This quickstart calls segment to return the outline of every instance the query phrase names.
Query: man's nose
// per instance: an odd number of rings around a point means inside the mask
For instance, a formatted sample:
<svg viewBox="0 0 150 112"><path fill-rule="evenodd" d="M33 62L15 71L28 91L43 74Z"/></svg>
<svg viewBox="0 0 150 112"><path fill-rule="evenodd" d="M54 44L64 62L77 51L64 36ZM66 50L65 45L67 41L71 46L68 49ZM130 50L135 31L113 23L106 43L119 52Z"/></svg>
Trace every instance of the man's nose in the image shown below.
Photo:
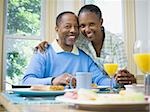
<svg viewBox="0 0 150 112"><path fill-rule="evenodd" d="M75 27L71 27L70 32L75 33L79 33L79 31L78 27L74 26Z"/></svg>
<svg viewBox="0 0 150 112"><path fill-rule="evenodd" d="M71 27L70 32L76 32L76 31L75 27Z"/></svg>

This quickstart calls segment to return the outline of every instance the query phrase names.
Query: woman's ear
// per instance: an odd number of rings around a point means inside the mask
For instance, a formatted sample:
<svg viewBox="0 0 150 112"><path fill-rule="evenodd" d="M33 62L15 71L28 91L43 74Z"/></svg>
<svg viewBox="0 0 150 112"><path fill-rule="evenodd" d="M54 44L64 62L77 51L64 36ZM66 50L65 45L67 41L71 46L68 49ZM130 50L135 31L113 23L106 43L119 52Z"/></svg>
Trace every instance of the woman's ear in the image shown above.
<svg viewBox="0 0 150 112"><path fill-rule="evenodd" d="M101 26L103 23L103 18L101 18L100 20Z"/></svg>

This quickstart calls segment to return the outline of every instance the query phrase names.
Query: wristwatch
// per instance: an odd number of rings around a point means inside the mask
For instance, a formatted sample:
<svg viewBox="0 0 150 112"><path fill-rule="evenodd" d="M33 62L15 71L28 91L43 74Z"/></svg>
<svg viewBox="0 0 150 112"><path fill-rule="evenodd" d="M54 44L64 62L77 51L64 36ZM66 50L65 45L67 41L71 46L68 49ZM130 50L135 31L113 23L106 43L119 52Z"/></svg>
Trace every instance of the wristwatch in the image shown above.
<svg viewBox="0 0 150 112"><path fill-rule="evenodd" d="M57 77L52 77L51 82L52 86L53 84L53 80Z"/></svg>

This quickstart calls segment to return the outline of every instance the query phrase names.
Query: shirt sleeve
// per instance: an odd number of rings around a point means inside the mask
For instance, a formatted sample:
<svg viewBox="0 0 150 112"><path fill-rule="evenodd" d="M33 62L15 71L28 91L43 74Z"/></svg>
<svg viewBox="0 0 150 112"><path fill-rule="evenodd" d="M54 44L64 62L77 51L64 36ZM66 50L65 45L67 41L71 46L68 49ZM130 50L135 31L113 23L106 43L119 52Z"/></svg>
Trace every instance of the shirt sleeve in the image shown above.
<svg viewBox="0 0 150 112"><path fill-rule="evenodd" d="M46 65L46 59L43 55L45 54L37 53L35 54L34 54L31 60L30 64L29 64L24 76L22 82L24 84L30 85L37 84L42 84L46 85L51 84L51 81L52 77L45 77L45 71L47 63ZM50 64L48 65L49 67L50 65Z"/></svg>
<svg viewBox="0 0 150 112"><path fill-rule="evenodd" d="M115 45L113 49L115 55L115 59L119 65L120 68L124 68L127 67L127 58L125 48L124 43L122 39L118 38L118 42L117 40L116 44L113 45Z"/></svg>

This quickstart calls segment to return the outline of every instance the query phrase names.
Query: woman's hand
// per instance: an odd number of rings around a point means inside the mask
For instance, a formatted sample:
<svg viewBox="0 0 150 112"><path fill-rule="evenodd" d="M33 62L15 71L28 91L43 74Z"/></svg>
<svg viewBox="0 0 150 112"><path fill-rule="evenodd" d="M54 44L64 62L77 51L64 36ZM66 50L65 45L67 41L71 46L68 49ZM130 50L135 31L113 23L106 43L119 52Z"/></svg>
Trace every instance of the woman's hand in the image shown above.
<svg viewBox="0 0 150 112"><path fill-rule="evenodd" d="M133 74L131 74L128 70L124 69L120 70L119 70L117 74L115 76L116 81L120 84L126 84L124 85L136 83L136 79Z"/></svg>
<svg viewBox="0 0 150 112"><path fill-rule="evenodd" d="M48 46L48 42L46 41L44 41L40 43L39 42L38 46L35 47L35 51L40 51L42 53L45 51Z"/></svg>

